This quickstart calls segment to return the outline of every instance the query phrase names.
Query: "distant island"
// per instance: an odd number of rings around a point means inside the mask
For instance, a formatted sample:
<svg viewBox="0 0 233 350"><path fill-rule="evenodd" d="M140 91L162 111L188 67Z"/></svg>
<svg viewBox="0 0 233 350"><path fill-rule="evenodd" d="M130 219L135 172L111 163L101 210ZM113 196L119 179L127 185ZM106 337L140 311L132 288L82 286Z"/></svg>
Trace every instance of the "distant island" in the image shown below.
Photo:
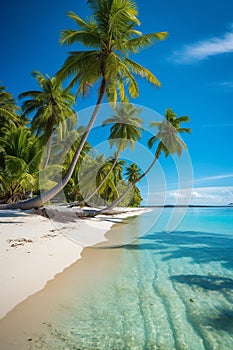
<svg viewBox="0 0 233 350"><path fill-rule="evenodd" d="M233 203L231 203L227 205L174 205L170 204L164 205L157 205L141 206L142 207L159 208L220 208L233 207Z"/></svg>

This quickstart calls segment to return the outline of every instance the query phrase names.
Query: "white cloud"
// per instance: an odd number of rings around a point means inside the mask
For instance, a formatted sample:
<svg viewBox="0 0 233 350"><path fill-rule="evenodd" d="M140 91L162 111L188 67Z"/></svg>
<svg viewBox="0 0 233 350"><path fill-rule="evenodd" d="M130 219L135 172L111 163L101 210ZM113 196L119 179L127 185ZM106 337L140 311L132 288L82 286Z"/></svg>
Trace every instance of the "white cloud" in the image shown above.
<svg viewBox="0 0 233 350"><path fill-rule="evenodd" d="M212 56L233 52L233 27L232 30L226 33L221 37L213 37L209 39L201 41L188 45L184 46L181 50L174 52L173 56L173 60L179 63L192 63L198 61L200 61Z"/></svg>
<svg viewBox="0 0 233 350"><path fill-rule="evenodd" d="M232 89L233 87L233 81L227 81L219 83L219 86Z"/></svg>
<svg viewBox="0 0 233 350"><path fill-rule="evenodd" d="M225 186L221 187L201 187L189 188L178 190L169 191L165 192L157 192L149 193L148 198L147 205L153 205L174 204L187 205L191 204L196 205L227 205L233 202L233 186Z"/></svg>
<svg viewBox="0 0 233 350"><path fill-rule="evenodd" d="M185 194L181 192L176 191L174 192L170 191L169 194L170 197L173 198L178 199L182 199L186 198L186 194Z"/></svg>
<svg viewBox="0 0 233 350"><path fill-rule="evenodd" d="M168 194L167 198L173 198L181 200L184 204L185 204L183 200L187 201L187 199L189 199L192 204L195 200L195 204L203 204L203 201L213 201L217 202L221 201L223 194L225 198L227 194L227 197L229 194L233 195L233 193L229 192L224 189L222 192L222 188L210 187L212 188L203 188L185 189L181 190L181 192L176 191L172 191L168 192Z"/></svg>
<svg viewBox="0 0 233 350"><path fill-rule="evenodd" d="M218 201L221 200L221 196L218 194L212 194L204 191L204 189L202 192L202 189L199 189L199 193L198 191L193 191L191 195L192 195L192 199L210 200Z"/></svg>
<svg viewBox="0 0 233 350"><path fill-rule="evenodd" d="M208 187L194 188L192 192L191 204L195 204L214 205L227 205L231 202L233 202L233 186L229 186L227 187Z"/></svg>
<svg viewBox="0 0 233 350"><path fill-rule="evenodd" d="M206 84L206 85L212 89L214 88L214 91L225 92L223 93L229 92L227 93L232 93L233 89L233 82L232 80L228 80L226 81L213 81Z"/></svg>
<svg viewBox="0 0 233 350"><path fill-rule="evenodd" d="M229 173L231 174L224 174L212 176L202 177L198 179L195 180L196 183L201 182L208 182L213 180L217 180L226 179L233 178L233 173Z"/></svg>
<svg viewBox="0 0 233 350"><path fill-rule="evenodd" d="M194 191L191 193L193 198L200 198L201 196L198 192Z"/></svg>
<svg viewBox="0 0 233 350"><path fill-rule="evenodd" d="M233 127L233 123L220 123L222 124L218 123L220 124L204 124L200 126L203 128L218 128L229 127Z"/></svg>

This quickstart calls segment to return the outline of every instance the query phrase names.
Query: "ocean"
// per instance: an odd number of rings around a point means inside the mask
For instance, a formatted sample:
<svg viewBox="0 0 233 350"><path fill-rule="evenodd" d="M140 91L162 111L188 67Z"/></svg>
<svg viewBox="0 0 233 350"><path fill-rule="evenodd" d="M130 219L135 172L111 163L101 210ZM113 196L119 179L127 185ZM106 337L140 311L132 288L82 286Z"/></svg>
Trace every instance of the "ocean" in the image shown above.
<svg viewBox="0 0 233 350"><path fill-rule="evenodd" d="M46 331L37 339L36 348L48 349L125 350L229 350L233 348L233 208L189 208L178 226L168 231L168 218L172 216L174 222L178 223L183 215L183 209L155 209L136 218L115 226L115 230L110 230L109 237L114 236L113 243L107 244L85 249L86 253L76 265L78 275L80 262L84 263L90 261L85 273L88 280L87 289L83 289L86 282L81 279L82 288L85 292L79 293L78 280L74 280L73 290L62 304L59 316L55 323L47 325ZM129 238L133 232L134 240ZM115 239L119 233L120 240ZM88 269L92 270L88 276Z"/></svg>

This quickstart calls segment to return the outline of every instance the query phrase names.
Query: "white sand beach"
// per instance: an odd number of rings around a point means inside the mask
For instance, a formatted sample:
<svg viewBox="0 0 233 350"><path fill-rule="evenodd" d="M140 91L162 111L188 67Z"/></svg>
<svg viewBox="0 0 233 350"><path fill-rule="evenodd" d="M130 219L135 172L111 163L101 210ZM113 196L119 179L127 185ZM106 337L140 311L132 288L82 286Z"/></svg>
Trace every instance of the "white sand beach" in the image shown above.
<svg viewBox="0 0 233 350"><path fill-rule="evenodd" d="M142 209L133 209L124 209L124 214L117 214L110 217L102 215L95 218L82 219L78 219L74 222L59 222L34 214L17 210L12 210L0 211L0 274L1 278L0 289L0 319L4 317L13 308L31 295L44 288L46 284L49 280L53 279L56 274L60 273L66 268L78 260L84 247L93 245L106 240L105 235L114 223L121 221L125 217L138 215L145 211Z"/></svg>

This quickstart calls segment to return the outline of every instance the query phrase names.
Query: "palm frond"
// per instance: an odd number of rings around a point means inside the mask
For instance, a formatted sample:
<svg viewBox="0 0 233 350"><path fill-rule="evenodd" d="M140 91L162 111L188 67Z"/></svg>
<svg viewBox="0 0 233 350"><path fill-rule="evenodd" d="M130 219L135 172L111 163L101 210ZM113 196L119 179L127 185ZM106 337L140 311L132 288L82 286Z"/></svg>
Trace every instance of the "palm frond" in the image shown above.
<svg viewBox="0 0 233 350"><path fill-rule="evenodd" d="M142 35L132 39L124 41L116 41L116 48L121 50L124 52L128 52L137 53L142 49L153 44L154 41L158 41L165 40L168 34L167 32L157 32L155 33L148 34L146 35Z"/></svg>
<svg viewBox="0 0 233 350"><path fill-rule="evenodd" d="M148 147L151 149L158 140L157 137L154 136L152 137L148 140Z"/></svg>
<svg viewBox="0 0 233 350"><path fill-rule="evenodd" d="M56 76L59 82L68 78L73 74L75 74L75 76L79 76L79 79L81 79L82 75L88 75L91 77L87 80L94 81L96 81L99 77L99 64L98 59L99 51L93 50L91 51L82 51L70 52L69 56L68 57L64 63L63 66L58 72ZM91 69L91 73L93 73L94 77L91 76L90 71L90 67ZM96 71L94 69L95 67Z"/></svg>
<svg viewBox="0 0 233 350"><path fill-rule="evenodd" d="M33 90L35 91L30 91L24 92L19 94L19 98L21 99L29 97L35 98L39 98L37 97L43 93L41 91Z"/></svg>
<svg viewBox="0 0 233 350"><path fill-rule="evenodd" d="M27 171L27 164L24 159L17 157L19 156L7 155L5 158L5 166L6 164L5 170L7 173L9 177L18 177L20 173Z"/></svg>
<svg viewBox="0 0 233 350"><path fill-rule="evenodd" d="M161 122L151 121L150 123L150 127L157 127L161 125Z"/></svg>
<svg viewBox="0 0 233 350"><path fill-rule="evenodd" d="M88 47L99 47L101 42L100 37L97 32L79 31L75 30L71 30L67 29L69 30L63 30L61 34L61 37L60 42L63 44L71 45L74 43L79 42L83 44Z"/></svg>
<svg viewBox="0 0 233 350"><path fill-rule="evenodd" d="M129 94L134 98L138 96L139 92L138 85L134 77L130 71L130 70L125 62L120 59L116 54L112 52L108 57L105 68L106 78L111 80L109 81L113 81L115 80L115 76L114 72L113 67L117 67L118 71L120 75L125 77L128 88Z"/></svg>
<svg viewBox="0 0 233 350"><path fill-rule="evenodd" d="M13 112L7 109L0 106L0 115L6 116L12 119L12 121L17 122L18 122L18 116Z"/></svg>
<svg viewBox="0 0 233 350"><path fill-rule="evenodd" d="M90 27L89 23L84 20L75 13L71 11L68 11L67 14L67 16L75 21L79 27L85 29L89 29Z"/></svg>
<svg viewBox="0 0 233 350"><path fill-rule="evenodd" d="M133 61L128 58L125 58L124 61L132 70L133 72L143 78L146 78L151 84L155 86L159 86L161 85L159 81L151 71L139 64Z"/></svg>
<svg viewBox="0 0 233 350"><path fill-rule="evenodd" d="M180 133L187 133L191 134L192 133L191 128L179 128L178 131Z"/></svg>

